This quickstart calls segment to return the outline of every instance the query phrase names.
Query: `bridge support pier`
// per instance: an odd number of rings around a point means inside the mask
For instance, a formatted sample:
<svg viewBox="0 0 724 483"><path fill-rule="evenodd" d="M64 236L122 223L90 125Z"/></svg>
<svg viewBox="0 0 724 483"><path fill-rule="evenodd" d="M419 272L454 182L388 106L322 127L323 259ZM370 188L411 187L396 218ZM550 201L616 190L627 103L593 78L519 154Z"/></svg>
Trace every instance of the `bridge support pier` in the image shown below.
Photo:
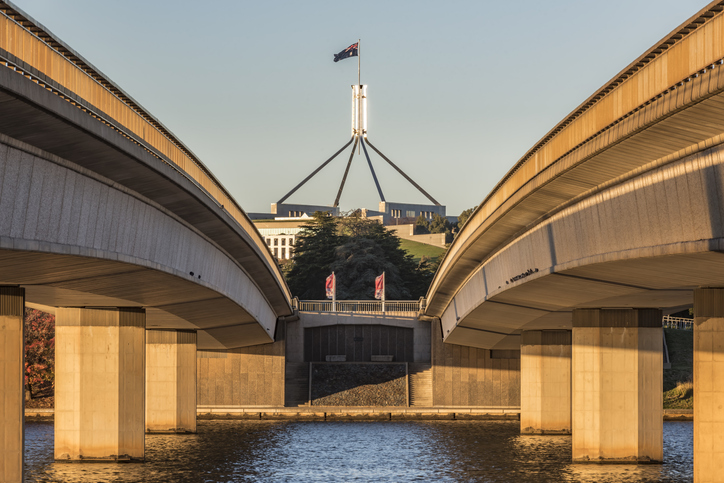
<svg viewBox="0 0 724 483"><path fill-rule="evenodd" d="M23 481L24 407L24 347L23 326L24 304L24 289L19 287L1 286L0 291L0 483L18 483Z"/></svg>
<svg viewBox="0 0 724 483"><path fill-rule="evenodd" d="M695 403L694 408L694 482L700 483L720 481L724 472L724 445L721 440L724 436L724 413L721 409L724 405L724 288L702 288L694 290L694 337L693 374Z"/></svg>
<svg viewBox="0 0 724 483"><path fill-rule="evenodd" d="M147 330L146 335L146 432L196 433L196 348L197 336L195 331L169 330Z"/></svg>
<svg viewBox="0 0 724 483"><path fill-rule="evenodd" d="M589 463L653 463L663 461L663 415L662 402L663 369L661 311L654 309L575 309L573 313L572 348L572 458L574 462Z"/></svg>
<svg viewBox="0 0 724 483"><path fill-rule="evenodd" d="M145 449L144 403L145 363L145 311L140 308L58 308L56 312L56 378L55 401L55 459L67 461L101 460L116 461L143 460Z"/></svg>
<svg viewBox="0 0 724 483"><path fill-rule="evenodd" d="M521 357L521 411L520 420L521 434L571 434L571 331L547 330L545 331L526 331L522 332Z"/></svg>

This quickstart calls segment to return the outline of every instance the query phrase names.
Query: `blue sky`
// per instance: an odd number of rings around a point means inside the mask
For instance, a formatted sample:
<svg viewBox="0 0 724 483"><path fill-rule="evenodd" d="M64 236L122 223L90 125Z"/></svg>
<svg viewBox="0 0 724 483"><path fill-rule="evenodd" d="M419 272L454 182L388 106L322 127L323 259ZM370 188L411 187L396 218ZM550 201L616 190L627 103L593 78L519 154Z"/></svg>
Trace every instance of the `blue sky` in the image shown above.
<svg viewBox="0 0 724 483"><path fill-rule="evenodd" d="M247 212L268 212L270 206L350 139L350 86L357 82L356 58L334 63L332 56L361 37L362 83L369 85L369 140L455 215L479 203L518 159L566 115L652 45L708 4L689 0L530 1L504 2L476 1L375 1L358 2L306 1L179 1L14 0L15 4L72 47L147 109L185 143L215 174ZM341 155L288 200L295 203L332 204L347 160ZM363 156L355 156L340 207L345 210L361 207L376 209L379 199ZM373 153L371 157L387 201L426 202L425 198Z"/></svg>

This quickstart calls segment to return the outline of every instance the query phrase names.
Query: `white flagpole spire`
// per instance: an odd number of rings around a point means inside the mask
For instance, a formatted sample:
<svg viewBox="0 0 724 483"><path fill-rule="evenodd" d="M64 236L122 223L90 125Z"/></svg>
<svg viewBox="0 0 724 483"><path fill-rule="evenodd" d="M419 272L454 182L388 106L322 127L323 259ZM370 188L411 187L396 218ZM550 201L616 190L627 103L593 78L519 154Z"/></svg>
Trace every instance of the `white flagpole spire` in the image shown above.
<svg viewBox="0 0 724 483"><path fill-rule="evenodd" d="M361 79L360 75L361 67L361 39L358 39L357 47L358 55L357 53L358 61L358 94L357 105L358 119L361 115L362 104ZM358 146L358 155L361 154L361 149L362 143L360 142ZM360 126L358 134L361 138L362 135L361 128ZM358 120L358 126L362 123Z"/></svg>

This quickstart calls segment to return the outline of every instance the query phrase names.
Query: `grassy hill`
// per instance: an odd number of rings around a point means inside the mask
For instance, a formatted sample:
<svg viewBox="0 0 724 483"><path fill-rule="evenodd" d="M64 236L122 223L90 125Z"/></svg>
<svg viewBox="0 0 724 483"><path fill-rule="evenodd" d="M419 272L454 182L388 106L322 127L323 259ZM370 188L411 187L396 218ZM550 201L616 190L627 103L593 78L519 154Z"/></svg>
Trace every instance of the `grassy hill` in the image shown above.
<svg viewBox="0 0 724 483"><path fill-rule="evenodd" d="M664 329L672 369L665 369L663 378L664 404L664 409L693 409L693 330Z"/></svg>
<svg viewBox="0 0 724 483"><path fill-rule="evenodd" d="M426 244L404 239L401 239L401 248L413 256L414 260L418 262L424 256L432 259L437 257L445 252L446 249L435 246Z"/></svg>

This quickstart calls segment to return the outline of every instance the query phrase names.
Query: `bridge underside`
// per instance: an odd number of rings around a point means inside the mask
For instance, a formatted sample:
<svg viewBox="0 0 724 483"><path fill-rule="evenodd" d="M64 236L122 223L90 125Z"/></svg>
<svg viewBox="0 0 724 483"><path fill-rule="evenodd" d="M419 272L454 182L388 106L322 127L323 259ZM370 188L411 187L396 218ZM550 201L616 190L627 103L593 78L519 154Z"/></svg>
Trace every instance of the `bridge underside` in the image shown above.
<svg viewBox="0 0 724 483"><path fill-rule="evenodd" d="M198 330L198 349L224 349L270 342L264 330L250 314L229 299L212 290L178 276L126 263L78 256L0 249L0 285L20 285L26 289L26 302L36 304L47 310L57 307L146 307L146 328L151 329L169 329Z"/></svg>
<svg viewBox="0 0 724 483"><path fill-rule="evenodd" d="M193 178L199 166L184 166L193 172L189 175L131 133L92 117L82 109L85 101L71 102L3 66L0 75L0 283L26 287L26 301L51 307L70 306L133 306L145 308L147 327L198 330L198 349L228 349L273 342L276 316L291 314L288 296L258 236L208 193L215 187L201 184Z"/></svg>
<svg viewBox="0 0 724 483"><path fill-rule="evenodd" d="M724 283L724 240L718 240L720 251L711 251L654 257L595 264L555 273L538 273L536 278L491 298L467 314L459 324L447 334L445 342L490 349L520 349L520 332L530 330L572 329L572 309L577 308L597 308L658 307L669 313L691 306L693 299L693 290L700 286L718 286Z"/></svg>
<svg viewBox="0 0 724 483"><path fill-rule="evenodd" d="M724 306L724 68L721 29L724 19L721 2L712 2L603 86L527 152L474 211L447 252L427 294L426 316L440 317L445 343L489 349L521 349L521 430L528 433L571 433L573 461L591 463L662 462L663 356L662 314L694 306L694 392L697 398L694 420L694 481L719 481L721 473L720 454L722 393L715 375L721 371Z"/></svg>
<svg viewBox="0 0 724 483"><path fill-rule="evenodd" d="M583 308L659 308L670 313L692 304L693 290L699 287L724 286L724 221L721 211L724 201L724 145L720 144L665 165L636 174L558 211L518 236L494 254L473 273L443 313L441 318L446 342L492 349L514 349L520 345L520 332L524 330L571 329L571 310Z"/></svg>

